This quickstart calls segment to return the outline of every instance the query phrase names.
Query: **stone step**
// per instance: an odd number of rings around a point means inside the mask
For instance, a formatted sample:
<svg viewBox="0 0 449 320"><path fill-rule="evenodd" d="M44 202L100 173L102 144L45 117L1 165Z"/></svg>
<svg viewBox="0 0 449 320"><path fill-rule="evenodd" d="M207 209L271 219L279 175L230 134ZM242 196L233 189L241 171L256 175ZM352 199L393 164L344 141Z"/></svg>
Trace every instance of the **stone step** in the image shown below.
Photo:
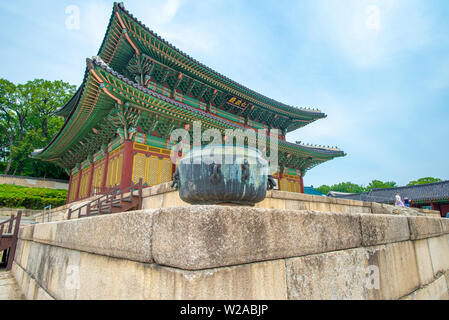
<svg viewBox="0 0 449 320"><path fill-rule="evenodd" d="M21 291L15 279L10 271L2 270L0 270L0 300L26 300L25 297Z"/></svg>

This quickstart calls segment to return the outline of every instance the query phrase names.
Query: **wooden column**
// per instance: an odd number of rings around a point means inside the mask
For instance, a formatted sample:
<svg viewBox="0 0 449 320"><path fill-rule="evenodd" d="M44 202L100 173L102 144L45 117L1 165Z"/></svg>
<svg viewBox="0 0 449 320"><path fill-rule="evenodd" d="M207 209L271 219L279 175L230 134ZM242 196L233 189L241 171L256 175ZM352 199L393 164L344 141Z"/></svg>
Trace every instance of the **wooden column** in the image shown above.
<svg viewBox="0 0 449 320"><path fill-rule="evenodd" d="M300 192L304 194L305 192L304 187L303 174L301 171L300 178Z"/></svg>
<svg viewBox="0 0 449 320"><path fill-rule="evenodd" d="M106 193L106 191L107 185L106 187L108 173L109 161L109 151L108 153L106 149L106 151L103 174L101 188L100 193Z"/></svg>
<svg viewBox="0 0 449 320"><path fill-rule="evenodd" d="M78 201L79 199L79 195L81 183L82 175L82 170L80 167L79 171L79 175L77 187L75 199L75 201Z"/></svg>
<svg viewBox="0 0 449 320"><path fill-rule="evenodd" d="M120 185L120 190L122 190L132 185L132 173L134 156L133 149L133 141L129 140L125 140L124 145L123 157L122 170Z"/></svg>
<svg viewBox="0 0 449 320"><path fill-rule="evenodd" d="M88 191L87 195L88 197L92 196L92 188L94 172L95 167L95 163L92 161L90 173L90 176L88 186Z"/></svg>
<svg viewBox="0 0 449 320"><path fill-rule="evenodd" d="M71 178L73 177L72 174L72 173L70 174L69 183L68 192L66 202L66 204L68 204L70 200L70 194L71 192L73 179Z"/></svg>

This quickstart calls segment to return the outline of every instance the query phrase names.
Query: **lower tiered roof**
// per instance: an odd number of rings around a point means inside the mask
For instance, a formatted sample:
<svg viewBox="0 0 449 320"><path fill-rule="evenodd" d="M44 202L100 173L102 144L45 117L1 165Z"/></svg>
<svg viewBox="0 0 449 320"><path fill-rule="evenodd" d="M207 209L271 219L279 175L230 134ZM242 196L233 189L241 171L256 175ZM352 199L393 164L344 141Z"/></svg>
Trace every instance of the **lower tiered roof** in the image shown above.
<svg viewBox="0 0 449 320"><path fill-rule="evenodd" d="M242 124L190 106L158 93L140 85L130 80L113 70L97 56L94 60L87 59L87 66L83 83L72 99L61 109L70 110L66 117L66 121L58 134L45 149L37 150L31 155L35 158L52 162L64 168L71 169L91 155L100 150L101 146L110 142L117 136L117 131L125 125L129 128L135 128L144 133L155 133L161 137L168 137L173 129L182 128L196 120L201 121L204 128L229 129L246 129ZM319 164L337 157L345 156L345 153L337 148L316 147L297 144L279 140L279 161L282 166L290 168L295 168L304 172Z"/></svg>

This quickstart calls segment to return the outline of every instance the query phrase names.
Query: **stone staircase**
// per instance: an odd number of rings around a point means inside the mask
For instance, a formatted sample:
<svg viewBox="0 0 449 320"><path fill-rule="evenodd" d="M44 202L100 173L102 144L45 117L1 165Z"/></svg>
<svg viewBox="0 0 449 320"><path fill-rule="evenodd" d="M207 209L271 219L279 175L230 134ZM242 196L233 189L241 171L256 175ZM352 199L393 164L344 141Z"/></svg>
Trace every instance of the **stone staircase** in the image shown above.
<svg viewBox="0 0 449 320"><path fill-rule="evenodd" d="M0 269L0 300L25 300L25 297L19 287L15 279L10 271L8 271Z"/></svg>
<svg viewBox="0 0 449 320"><path fill-rule="evenodd" d="M142 209L143 189L142 179L140 179L138 184L133 184L129 187L119 191L115 186L112 191L93 200L82 206L75 209L69 208L68 220L74 217L82 218L87 217L105 214L111 214L129 211L133 209L138 210Z"/></svg>

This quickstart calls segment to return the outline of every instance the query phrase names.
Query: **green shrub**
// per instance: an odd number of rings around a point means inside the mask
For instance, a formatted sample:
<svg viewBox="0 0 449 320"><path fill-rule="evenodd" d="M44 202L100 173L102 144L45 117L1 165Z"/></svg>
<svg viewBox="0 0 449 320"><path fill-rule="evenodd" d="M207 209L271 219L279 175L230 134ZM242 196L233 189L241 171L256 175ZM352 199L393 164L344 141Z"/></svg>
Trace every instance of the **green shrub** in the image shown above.
<svg viewBox="0 0 449 320"><path fill-rule="evenodd" d="M53 207L61 206L65 204L67 196L67 190L59 190L40 188L34 188L12 185L0 185L0 207L17 208L24 208L38 210L50 205Z"/></svg>

